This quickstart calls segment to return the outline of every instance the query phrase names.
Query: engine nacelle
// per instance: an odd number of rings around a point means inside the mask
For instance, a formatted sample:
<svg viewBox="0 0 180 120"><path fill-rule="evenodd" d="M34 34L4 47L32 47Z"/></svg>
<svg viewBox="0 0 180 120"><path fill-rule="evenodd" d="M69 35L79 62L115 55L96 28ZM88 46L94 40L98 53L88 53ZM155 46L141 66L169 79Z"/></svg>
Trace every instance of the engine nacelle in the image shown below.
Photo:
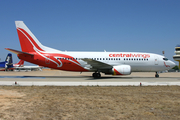
<svg viewBox="0 0 180 120"><path fill-rule="evenodd" d="M120 65L118 66L114 66L112 69L112 74L115 75L130 75L131 73L131 66L129 65Z"/></svg>

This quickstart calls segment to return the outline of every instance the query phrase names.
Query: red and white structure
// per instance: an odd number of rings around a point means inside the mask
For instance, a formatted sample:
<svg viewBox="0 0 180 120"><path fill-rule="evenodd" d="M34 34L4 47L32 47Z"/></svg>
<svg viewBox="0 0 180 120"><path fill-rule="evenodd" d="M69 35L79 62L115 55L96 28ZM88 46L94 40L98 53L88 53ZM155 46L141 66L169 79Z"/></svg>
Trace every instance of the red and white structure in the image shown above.
<svg viewBox="0 0 180 120"><path fill-rule="evenodd" d="M167 70L170 69L175 66L175 63L169 60L163 56L161 55L151 53L129 52L74 52L69 52L57 50L46 46L42 45L39 41L27 27L24 23L23 21L16 21L15 23L21 47L21 51L8 48L5 48L8 50L16 54L21 59L28 62L42 66L60 70L70 71L81 72L94 72L92 77L101 77L101 72L106 74L119 75L128 75L132 73L130 72L139 72L137 71L146 72L156 72L155 78L160 76L156 73L159 71Z"/></svg>

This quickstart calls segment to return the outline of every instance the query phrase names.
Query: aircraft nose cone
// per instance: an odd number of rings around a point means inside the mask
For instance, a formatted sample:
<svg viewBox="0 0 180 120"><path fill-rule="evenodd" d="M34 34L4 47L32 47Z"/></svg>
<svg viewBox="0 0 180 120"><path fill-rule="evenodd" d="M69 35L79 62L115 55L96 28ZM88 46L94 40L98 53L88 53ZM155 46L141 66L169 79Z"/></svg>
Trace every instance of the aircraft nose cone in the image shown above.
<svg viewBox="0 0 180 120"><path fill-rule="evenodd" d="M172 61L170 61L170 67L172 68L176 66L176 64Z"/></svg>

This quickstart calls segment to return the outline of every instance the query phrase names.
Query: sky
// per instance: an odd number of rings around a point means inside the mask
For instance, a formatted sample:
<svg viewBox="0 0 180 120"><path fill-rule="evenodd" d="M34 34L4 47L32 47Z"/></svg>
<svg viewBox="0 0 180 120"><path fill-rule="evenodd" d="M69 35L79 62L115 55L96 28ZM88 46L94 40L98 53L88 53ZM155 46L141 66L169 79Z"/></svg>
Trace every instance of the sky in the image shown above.
<svg viewBox="0 0 180 120"><path fill-rule="evenodd" d="M63 51L102 51L106 50L108 52L143 52L154 53L162 55L162 51L165 51L165 56L174 62L173 57L176 45L180 43L180 0L42 0L0 0L0 58L3 62L9 52L3 48L10 48L18 50L21 50L17 33L14 22L18 20L23 21L27 26L43 45ZM12 53L13 57L14 63L18 62L19 60L16 54Z"/></svg>

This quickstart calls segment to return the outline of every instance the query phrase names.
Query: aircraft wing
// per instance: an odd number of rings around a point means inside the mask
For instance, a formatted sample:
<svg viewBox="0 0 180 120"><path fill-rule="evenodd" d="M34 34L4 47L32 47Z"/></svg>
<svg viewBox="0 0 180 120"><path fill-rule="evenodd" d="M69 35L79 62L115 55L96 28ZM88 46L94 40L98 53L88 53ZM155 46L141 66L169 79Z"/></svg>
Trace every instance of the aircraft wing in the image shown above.
<svg viewBox="0 0 180 120"><path fill-rule="evenodd" d="M110 65L102 62L91 59L86 58L82 59L82 60L86 62L91 66L93 67L90 69L111 69L113 66Z"/></svg>
<svg viewBox="0 0 180 120"><path fill-rule="evenodd" d="M16 54L26 54L27 55L34 56L34 55L29 53L16 50L8 48L4 48L7 50Z"/></svg>

